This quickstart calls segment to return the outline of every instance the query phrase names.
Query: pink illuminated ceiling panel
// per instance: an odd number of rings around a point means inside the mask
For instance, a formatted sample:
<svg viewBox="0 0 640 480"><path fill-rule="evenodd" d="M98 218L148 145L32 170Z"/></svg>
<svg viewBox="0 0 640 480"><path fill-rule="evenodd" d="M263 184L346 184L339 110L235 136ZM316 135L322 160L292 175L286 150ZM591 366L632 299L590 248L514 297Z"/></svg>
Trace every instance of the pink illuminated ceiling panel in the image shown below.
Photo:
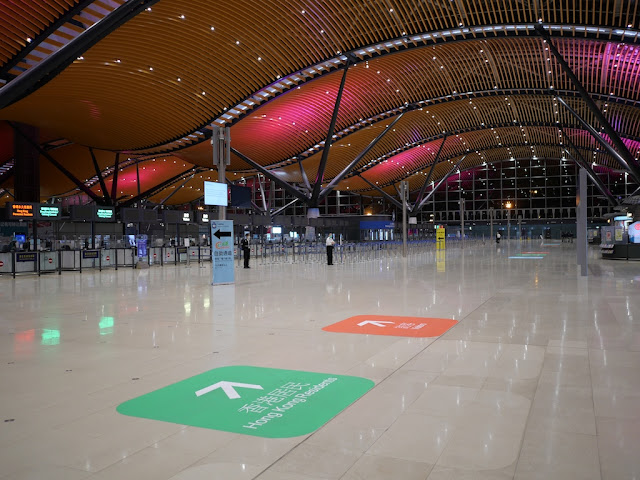
<svg viewBox="0 0 640 480"><path fill-rule="evenodd" d="M142 192L165 181L170 178L183 172L193 165L172 157L164 159L151 160L144 162L139 165L140 180L140 189ZM117 191L118 197L129 196L134 196L138 194L137 174L135 165L126 168L118 174ZM107 188L110 194L112 188L113 176L110 176L105 182ZM92 190L99 192L100 186L98 183Z"/></svg>

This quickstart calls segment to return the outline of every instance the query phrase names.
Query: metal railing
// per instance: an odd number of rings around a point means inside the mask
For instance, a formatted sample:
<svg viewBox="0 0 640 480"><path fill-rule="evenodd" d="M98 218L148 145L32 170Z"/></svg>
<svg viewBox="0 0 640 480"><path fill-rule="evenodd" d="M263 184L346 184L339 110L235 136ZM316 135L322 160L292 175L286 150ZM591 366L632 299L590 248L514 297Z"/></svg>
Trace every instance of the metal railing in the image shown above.
<svg viewBox="0 0 640 480"><path fill-rule="evenodd" d="M140 261L147 261L150 266L203 264L211 261L211 246L164 246L162 247L148 247L146 256L139 258L135 248L117 248L23 252L14 252L0 253L0 275L12 275L54 273L60 274L64 271L80 271L91 269L103 270L109 268L136 268ZM326 264L328 259L325 242L305 242L289 243L255 243L251 245L251 265L302 264ZM335 245L333 255L333 264L357 264L376 260L402 257L402 241L368 241L366 242L345 242ZM407 256L412 256L435 251L435 240L431 239L407 241ZM482 241L480 238L466 239L462 242L459 238L447 238L447 248ZM234 253L238 267L242 266L243 258L242 249L236 245Z"/></svg>

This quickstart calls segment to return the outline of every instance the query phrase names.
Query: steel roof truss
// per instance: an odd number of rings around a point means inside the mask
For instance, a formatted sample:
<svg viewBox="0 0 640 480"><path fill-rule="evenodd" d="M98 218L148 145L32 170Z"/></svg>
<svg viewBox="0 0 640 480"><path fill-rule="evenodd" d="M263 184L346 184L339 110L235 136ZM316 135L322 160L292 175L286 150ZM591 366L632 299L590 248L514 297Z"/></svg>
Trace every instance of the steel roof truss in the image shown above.
<svg viewBox="0 0 640 480"><path fill-rule="evenodd" d="M352 63L350 57L344 68L343 73L334 108L329 128L325 142L323 153L321 158L311 196L310 203L313 206L317 206L318 201L329 153L331 147L333 134L334 132L342 96L350 64Z"/></svg>
<svg viewBox="0 0 640 480"><path fill-rule="evenodd" d="M8 122L13 129L37 150L44 157L60 171L81 190L85 193L95 202L99 204L103 204L103 199L97 196L94 192L78 179L68 170L40 146L38 142L34 142L29 136L24 134L18 126L12 122Z"/></svg>
<svg viewBox="0 0 640 480"><path fill-rule="evenodd" d="M114 205L109 194L103 177L101 172L96 158L92 148L89 146L89 150L96 173L97 178L98 177L103 195L104 202L108 205Z"/></svg>
<svg viewBox="0 0 640 480"><path fill-rule="evenodd" d="M439 182L419 204L418 203L417 209L414 209L415 212L419 212L427 202L439 188L453 173L465 159L467 155L463 155L462 157L453 167Z"/></svg>
<svg viewBox="0 0 640 480"><path fill-rule="evenodd" d="M433 173L435 167L438 162L444 145L448 137L445 135L431 166L426 179L421 188L419 192L415 202L411 210L413 211L420 203L423 197L426 190L427 185L428 185Z"/></svg>
<svg viewBox="0 0 640 480"><path fill-rule="evenodd" d="M560 97L557 97L558 101L575 117L594 138L599 143L619 162L626 171L630 173L636 182L636 183L640 183L640 169L635 165L628 162L619 151L615 149L607 142L602 137L597 130L584 119Z"/></svg>
<svg viewBox="0 0 640 480"><path fill-rule="evenodd" d="M383 196L397 207L401 209L403 208L403 204L392 196L390 195L382 189L377 185L373 184L372 182L365 178L359 175L358 176L373 188L380 192Z"/></svg>
<svg viewBox="0 0 640 480"><path fill-rule="evenodd" d="M399 115L387 126L383 132L382 132L351 162L323 189L318 198L321 199L328 195L335 187L338 183L344 179L369 152L395 125L404 115L406 111Z"/></svg>
<svg viewBox="0 0 640 480"><path fill-rule="evenodd" d="M309 197L287 182L281 179L262 166L232 147L231 148L231 152L242 159L246 163L277 184L283 187L287 191L294 196L305 202L309 202Z"/></svg>
<svg viewBox="0 0 640 480"><path fill-rule="evenodd" d="M619 153L618 157L621 157L623 166L634 176L636 182L640 183L640 168L618 134L595 103L580 81L554 45L549 35L544 29L542 25L536 25L535 30L544 39L548 46L550 51L556 59L565 73L570 79L574 86L578 91L589 109L601 125L615 146Z"/></svg>

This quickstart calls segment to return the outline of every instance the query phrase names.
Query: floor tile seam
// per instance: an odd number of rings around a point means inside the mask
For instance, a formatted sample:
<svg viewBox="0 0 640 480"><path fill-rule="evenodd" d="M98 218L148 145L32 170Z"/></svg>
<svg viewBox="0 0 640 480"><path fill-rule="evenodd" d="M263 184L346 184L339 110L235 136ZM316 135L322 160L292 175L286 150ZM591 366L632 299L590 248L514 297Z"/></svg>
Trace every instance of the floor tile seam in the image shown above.
<svg viewBox="0 0 640 480"><path fill-rule="evenodd" d="M83 469L81 469L67 465L59 465L54 463L50 463L44 466L53 466L58 468L62 468L77 472L85 473L88 474L87 478L91 478L93 473ZM5 479L20 472L21 468L2 475L0 476L0 480ZM27 470L30 467L26 467ZM22 470L26 470L23 467Z"/></svg>
<svg viewBox="0 0 640 480"><path fill-rule="evenodd" d="M529 410L522 435L518 452L518 456L514 470L514 474L513 478L515 479L522 456L522 452L526 435L529 430L529 426L532 421L532 415L534 402L540 386L542 374L542 370L544 365L544 361L543 359L538 377L538 380L536 384L536 389L533 398L530 402ZM545 357L547 350L545 347Z"/></svg>
<svg viewBox="0 0 640 480"><path fill-rule="evenodd" d="M591 394L591 404L593 412L594 420L595 433L596 443L596 447L598 451L598 464L600 476L601 479L604 478L602 453L600 447L598 443L599 436L598 427L598 423L596 420L596 414L593 384L593 367L592 363L591 358L590 348L587 348L587 360L589 368L589 379ZM611 311L611 308L605 298L605 302Z"/></svg>
<svg viewBox="0 0 640 480"><path fill-rule="evenodd" d="M353 403L347 407L347 409L352 408L361 400L374 391L379 386L393 375L402 369L405 365L435 342L432 342L416 353L402 364L385 376L371 389ZM270 468L296 448L311 438L319 431L336 418L335 416L326 423L321 428L313 432L290 449L259 474L256 478ZM374 446L395 423L397 419L387 426L377 439L366 449L364 451L360 452L354 450L353 453L357 453L358 457L349 468L340 478L342 478L354 464Z"/></svg>
<svg viewBox="0 0 640 480"><path fill-rule="evenodd" d="M175 432L158 439L154 440L140 448L133 451L123 459L120 459L113 462L96 471L80 470L81 471L88 472L92 475L95 475L123 461L128 458L132 457L137 454L151 447L155 443L162 441L173 435ZM64 466L67 467L66 463Z"/></svg>

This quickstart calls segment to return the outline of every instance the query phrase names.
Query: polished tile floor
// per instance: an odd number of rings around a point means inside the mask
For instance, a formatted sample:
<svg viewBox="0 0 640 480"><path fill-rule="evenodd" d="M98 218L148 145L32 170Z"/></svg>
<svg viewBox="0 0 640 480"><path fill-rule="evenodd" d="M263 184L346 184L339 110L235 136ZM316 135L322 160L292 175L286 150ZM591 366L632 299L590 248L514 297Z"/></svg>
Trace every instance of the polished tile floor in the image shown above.
<svg viewBox="0 0 640 480"><path fill-rule="evenodd" d="M250 270L237 269L237 285L210 287L210 267L187 266L95 272L0 280L0 479L165 479L180 480L213 479L307 480L320 479L480 479L640 479L640 263L603 261L592 248L589 278L580 278L575 263L575 244L513 243L509 244L467 244L464 249L454 245L438 258L432 250L402 258L381 259L330 267L320 264L260 265L254 261ZM360 376L376 381L371 390L321 428L303 437L269 439L125 416L115 412L120 403L203 372L226 365L248 365ZM460 322L439 338L410 338L323 332L321 328L357 314L453 318ZM549 252L541 259L517 257L528 251Z"/></svg>

